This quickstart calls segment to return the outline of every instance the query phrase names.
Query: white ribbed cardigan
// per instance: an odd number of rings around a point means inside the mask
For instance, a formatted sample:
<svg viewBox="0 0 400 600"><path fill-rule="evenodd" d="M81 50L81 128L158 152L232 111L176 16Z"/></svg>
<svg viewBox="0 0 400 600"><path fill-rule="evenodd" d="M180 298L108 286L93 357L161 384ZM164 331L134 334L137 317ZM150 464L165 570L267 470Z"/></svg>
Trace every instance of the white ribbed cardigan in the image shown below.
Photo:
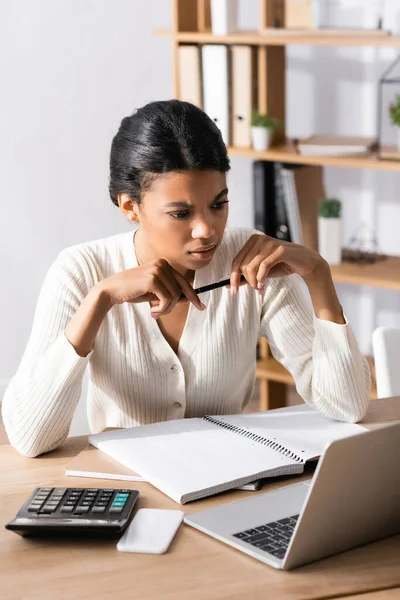
<svg viewBox="0 0 400 600"><path fill-rule="evenodd" d="M202 312L190 305L177 356L160 332L157 322L149 316L149 303L119 305L112 308L101 325L92 350L87 357L80 357L65 337L64 329L92 286L114 273L137 266L133 242L133 231L68 248L60 253L47 274L39 297L30 338L18 370L7 388L2 405L4 424L11 443L24 455L34 456L53 449L65 441L81 391L82 379L87 365L90 372L87 407L91 432L99 432L106 427L125 427L171 419L240 412L251 397L255 380L256 343L259 336L265 336L275 357L292 373L299 393L305 401L330 418L346 421L357 421L364 415L369 399L370 375L367 363L361 355L349 324L341 325L316 318L304 298L296 275L267 280L263 296L248 286L242 286L233 298L226 287L203 294L201 298L208 308ZM210 264L195 273L194 288L229 277L233 258L254 231L249 229L228 229Z"/></svg>

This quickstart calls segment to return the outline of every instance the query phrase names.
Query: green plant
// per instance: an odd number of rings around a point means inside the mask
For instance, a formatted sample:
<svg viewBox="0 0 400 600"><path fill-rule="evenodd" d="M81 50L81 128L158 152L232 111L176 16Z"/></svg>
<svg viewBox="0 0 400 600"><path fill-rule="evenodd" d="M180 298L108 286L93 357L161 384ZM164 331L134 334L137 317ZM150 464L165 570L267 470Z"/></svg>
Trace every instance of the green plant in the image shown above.
<svg viewBox="0 0 400 600"><path fill-rule="evenodd" d="M271 129L273 130L278 128L280 124L280 120L275 118L269 117L268 115L260 113L256 110L252 110L251 125L253 127L262 127L267 129Z"/></svg>
<svg viewBox="0 0 400 600"><path fill-rule="evenodd" d="M320 201L318 209L318 216L325 218L340 218L341 214L341 201L335 198L325 198Z"/></svg>
<svg viewBox="0 0 400 600"><path fill-rule="evenodd" d="M396 96L396 101L392 104L389 107L389 113L393 124L399 127L400 127L400 96L398 93Z"/></svg>

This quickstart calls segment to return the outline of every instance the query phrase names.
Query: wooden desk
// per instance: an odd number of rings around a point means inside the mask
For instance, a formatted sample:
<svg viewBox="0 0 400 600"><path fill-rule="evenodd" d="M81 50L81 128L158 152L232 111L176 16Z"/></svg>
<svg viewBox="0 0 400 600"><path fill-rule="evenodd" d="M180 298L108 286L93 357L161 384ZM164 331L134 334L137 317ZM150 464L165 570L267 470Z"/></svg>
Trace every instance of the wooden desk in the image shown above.
<svg viewBox="0 0 400 600"><path fill-rule="evenodd" d="M290 572L276 570L187 526L182 526L167 554L161 556L118 553L115 541L43 541L23 538L4 529L4 524L12 519L30 491L36 486L123 487L138 488L141 494L138 507L177 508L177 504L148 484L64 477L63 466L87 444L87 437L70 438L60 449L40 458L32 459L21 456L10 446L0 446L0 597L4 600L68 600L79 598L100 600L113 597L120 599L185 600L241 600L245 598L270 598L276 600L295 600L340 597L367 592L364 600L393 600L400 597L400 590L370 593L377 590L400 587L400 536L391 537L311 564ZM373 401L364 424L371 427L400 419L400 398ZM245 497L254 493L235 491L186 505L182 508L187 513ZM310 476L310 468L307 474L299 477L281 478L264 487L261 493L273 488L290 484Z"/></svg>

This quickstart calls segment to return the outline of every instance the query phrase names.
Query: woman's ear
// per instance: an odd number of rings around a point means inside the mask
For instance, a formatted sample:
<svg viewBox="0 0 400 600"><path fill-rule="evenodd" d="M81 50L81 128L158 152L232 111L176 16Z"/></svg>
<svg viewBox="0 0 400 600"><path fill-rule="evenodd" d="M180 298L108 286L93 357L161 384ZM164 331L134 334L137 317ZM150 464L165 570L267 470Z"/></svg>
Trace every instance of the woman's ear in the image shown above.
<svg viewBox="0 0 400 600"><path fill-rule="evenodd" d="M136 223L140 222L139 221L139 206L136 201L131 199L129 195L125 193L120 193L122 194L118 194L118 204L121 211L129 221Z"/></svg>

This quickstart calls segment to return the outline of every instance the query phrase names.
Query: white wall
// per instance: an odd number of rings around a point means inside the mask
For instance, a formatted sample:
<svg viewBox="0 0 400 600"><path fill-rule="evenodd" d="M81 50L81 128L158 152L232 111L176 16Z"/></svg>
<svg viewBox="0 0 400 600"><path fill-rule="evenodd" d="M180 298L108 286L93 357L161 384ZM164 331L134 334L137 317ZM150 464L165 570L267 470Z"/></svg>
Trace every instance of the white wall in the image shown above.
<svg viewBox="0 0 400 600"><path fill-rule="evenodd" d="M111 140L123 117L148 101L172 97L172 51L170 39L153 37L152 30L171 27L171 3L163 0L2 0L0 24L0 163L2 201L0 205L0 259L1 275L0 314L0 392L15 371L28 338L37 296L47 268L61 249L72 244L127 230L129 225L108 198L108 157ZM374 133L376 80L394 55L392 50L292 47L288 51L288 136L307 135L315 130L331 132L363 134ZM399 174L343 169L326 169L327 192L343 198L345 222L344 242L348 240L362 220L377 230L381 251L400 255L397 227L400 217ZM352 322L363 351L369 353L371 332L377 324L400 323L399 293L344 285L338 287L346 311ZM251 160L235 157L229 176L231 223L252 226ZM242 0L240 14L241 24L246 27L257 27L258 0Z"/></svg>

